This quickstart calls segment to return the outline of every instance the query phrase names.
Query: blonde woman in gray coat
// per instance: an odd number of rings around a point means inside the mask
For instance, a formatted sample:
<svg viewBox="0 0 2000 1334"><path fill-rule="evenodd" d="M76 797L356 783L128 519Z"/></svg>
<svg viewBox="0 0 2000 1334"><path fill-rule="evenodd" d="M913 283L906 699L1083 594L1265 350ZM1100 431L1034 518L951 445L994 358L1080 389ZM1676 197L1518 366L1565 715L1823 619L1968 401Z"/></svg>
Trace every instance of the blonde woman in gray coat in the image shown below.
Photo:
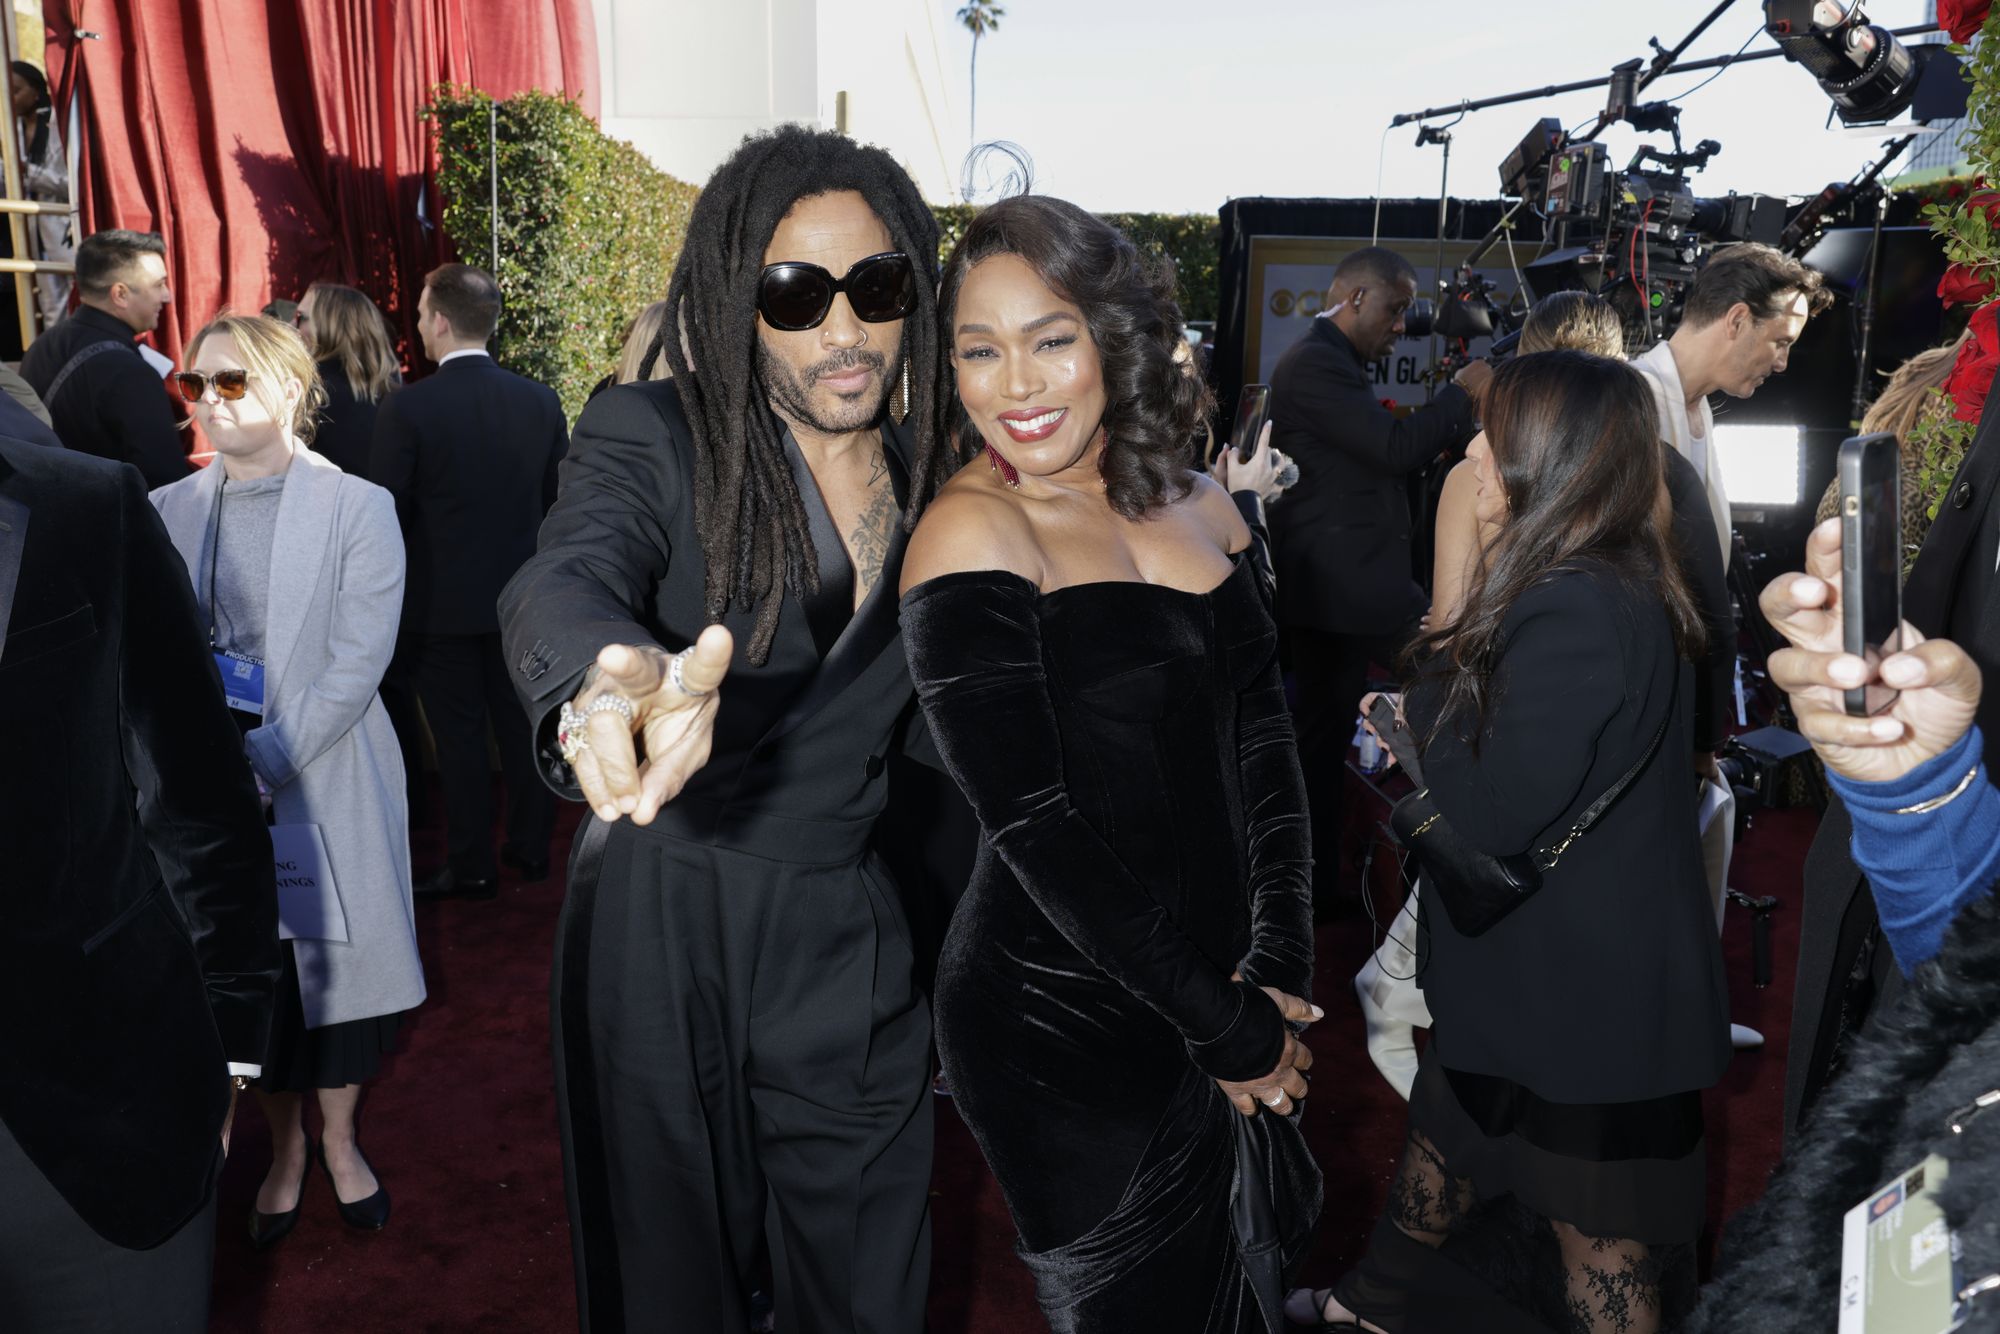
<svg viewBox="0 0 2000 1334"><path fill-rule="evenodd" d="M393 1043L400 1017L426 996L413 922L406 799L400 748L376 691L394 645L403 594L404 554L392 500L385 490L346 474L305 446L324 394L310 353L294 330L268 317L221 315L195 336L176 384L217 454L210 467L151 494L188 571L260 786L268 793L274 824L317 826L326 851L334 899L313 935L286 941L271 1043L257 1087L272 1134L274 1158L250 1218L250 1237L261 1250L284 1236L295 1223L314 1151L304 1120L306 1094L314 1094L323 1124L317 1152L344 1222L376 1230L387 1222L390 1198L357 1143L356 1114L361 1090Z"/></svg>

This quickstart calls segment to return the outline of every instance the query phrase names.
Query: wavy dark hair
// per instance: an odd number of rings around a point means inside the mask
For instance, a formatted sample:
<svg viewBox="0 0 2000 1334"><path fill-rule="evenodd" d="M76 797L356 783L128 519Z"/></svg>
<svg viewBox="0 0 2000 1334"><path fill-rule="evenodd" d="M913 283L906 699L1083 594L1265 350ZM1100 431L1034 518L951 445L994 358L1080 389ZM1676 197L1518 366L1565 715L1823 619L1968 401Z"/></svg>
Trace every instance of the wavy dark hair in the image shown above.
<svg viewBox="0 0 2000 1334"><path fill-rule="evenodd" d="M935 217L905 170L889 154L830 131L789 124L748 138L708 181L694 206L655 345L642 362L640 378L650 378L657 355L665 354L694 436L695 524L706 562L706 614L718 620L731 605L754 607L757 619L745 653L753 665L767 661L785 591L801 599L818 589L817 564L807 512L783 449L783 435L757 355L756 299L766 248L783 218L799 200L849 190L861 195L917 270L917 305L903 322L901 363L908 373L909 419L916 438L905 526L910 528L950 471L932 428L941 366L936 309L938 235Z"/></svg>
<svg viewBox="0 0 2000 1334"><path fill-rule="evenodd" d="M995 203L977 214L946 264L938 299L938 317L948 346L958 297L967 276L980 261L1009 254L1025 261L1051 290L1081 310L1101 363L1107 401L1103 424L1107 439L1100 463L1112 507L1133 520L1187 496L1193 487L1189 441L1198 438L1213 406L1208 386L1174 360L1175 346L1184 341L1172 261L1143 255L1120 231L1076 205L1047 196L1021 195ZM953 393L937 404L936 433L957 442L960 457L969 457L985 444Z"/></svg>
<svg viewBox="0 0 2000 1334"><path fill-rule="evenodd" d="M1665 500L1665 453L1658 435L1656 401L1640 373L1622 362L1565 348L1521 356L1496 369L1484 405L1485 429L1510 516L1475 571L1458 620L1420 637L1411 647L1408 659L1445 691L1437 726L1448 717L1471 720L1459 725L1477 749L1492 702L1492 678L1500 656L1503 626L1514 604L1540 581L1591 562L1608 567L1628 582L1657 589L1667 610L1678 652L1691 660L1701 655L1706 639L1703 621L1670 534L1670 511Z"/></svg>

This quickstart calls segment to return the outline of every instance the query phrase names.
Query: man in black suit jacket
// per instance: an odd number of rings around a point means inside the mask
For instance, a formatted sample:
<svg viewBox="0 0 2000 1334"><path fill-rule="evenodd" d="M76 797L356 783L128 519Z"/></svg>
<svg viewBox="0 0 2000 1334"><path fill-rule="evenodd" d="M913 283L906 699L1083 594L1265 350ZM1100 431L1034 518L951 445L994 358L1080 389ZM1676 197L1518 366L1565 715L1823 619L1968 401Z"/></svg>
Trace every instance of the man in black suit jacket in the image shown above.
<svg viewBox="0 0 2000 1334"><path fill-rule="evenodd" d="M1902 977L1881 937L1873 896L1849 852L1853 823L1837 797L1832 799L1805 862L1805 895L1787 1075L1785 1128L1788 1135L1799 1129L1824 1087L1839 1070L1848 1044L1868 1015L1902 988ZM1903 590L1903 617L1925 636L1951 639L1965 648L1989 683L2000 678L2000 476L2000 413L1988 410L1940 508ZM2000 769L2000 690L1986 690L1976 719L1986 740L1988 774Z"/></svg>
<svg viewBox="0 0 2000 1334"><path fill-rule="evenodd" d="M1400 418L1383 403L1368 366L1392 350L1416 291L1416 273L1407 260L1387 248L1371 247L1352 253L1336 267L1323 312L1279 361L1272 375L1273 446L1297 462L1300 478L1272 513L1279 619L1287 637L1297 692L1299 747L1313 820L1317 903L1335 880L1341 775L1371 660L1388 667L1414 630L1429 601L1414 575L1409 475L1472 439L1478 398L1492 373L1484 361L1472 362L1427 406Z"/></svg>
<svg viewBox="0 0 2000 1334"><path fill-rule="evenodd" d="M533 881L547 875L554 802L536 775L527 730L502 659L496 603L502 587L535 551L537 529L556 495L558 466L568 447L567 426L561 403L552 389L500 368L485 350L500 313L500 290L490 274L463 264L447 264L429 274L418 304L419 334L438 372L385 398L378 412L369 476L395 495L409 559L402 632L409 637L418 691L436 746L446 814L447 865L417 885L417 896L492 897L498 876L493 847L488 725L498 745L508 793L503 860Z"/></svg>
<svg viewBox="0 0 2000 1334"><path fill-rule="evenodd" d="M88 236L77 249L75 260L80 307L33 342L22 359L21 372L50 411L56 433L69 449L134 464L153 488L187 476L185 437L177 425L162 378L142 356L134 336L153 330L171 297L160 236L111 229Z"/></svg>
<svg viewBox="0 0 2000 1334"><path fill-rule="evenodd" d="M232 1078L260 1073L279 962L273 860L253 781L202 636L186 573L132 468L0 437L0 755L0 847L7 851L0 910L0 1260L0 1324L11 1330L205 1330L213 1236L214 1187L233 1101Z"/></svg>

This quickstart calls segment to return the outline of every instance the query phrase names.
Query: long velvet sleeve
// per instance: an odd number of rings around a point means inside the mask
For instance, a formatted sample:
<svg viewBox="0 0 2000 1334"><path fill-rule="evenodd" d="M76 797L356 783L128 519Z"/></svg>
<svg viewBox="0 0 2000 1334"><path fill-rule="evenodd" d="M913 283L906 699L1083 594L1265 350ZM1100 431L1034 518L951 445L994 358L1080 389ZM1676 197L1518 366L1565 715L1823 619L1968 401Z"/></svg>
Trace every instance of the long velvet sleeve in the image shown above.
<svg viewBox="0 0 2000 1334"><path fill-rule="evenodd" d="M1312 865L1310 827L1293 725L1284 692L1276 657L1238 701L1238 767L1248 826L1252 944L1240 970L1249 981L1309 999L1313 969L1313 932L1310 878Z"/></svg>
<svg viewBox="0 0 2000 1334"><path fill-rule="evenodd" d="M125 764L138 794L138 810L148 845L191 937L226 1058L233 1063L256 1064L264 1059L273 992L280 968L272 849L236 729L224 705L214 662L203 641L189 577L135 471L126 471L122 480L127 623L122 640L120 699Z"/></svg>
<svg viewBox="0 0 2000 1334"><path fill-rule="evenodd" d="M1430 738L1421 758L1435 806L1476 849L1498 856L1522 853L1577 800L1594 764L1598 739L1623 702L1626 670L1612 603L1583 575L1565 572L1545 581L1521 596L1509 612L1491 688L1492 704L1481 746L1476 753L1454 717L1432 732L1434 690L1413 690L1405 706L1416 735Z"/></svg>
<svg viewBox="0 0 2000 1334"><path fill-rule="evenodd" d="M1217 1079L1249 1080L1271 1073L1282 1054L1284 1031L1276 1006L1250 981L1232 984L1185 934L1074 807L1065 786L1062 744L1044 665L1036 590L1030 582L999 571L944 575L911 589L902 602L903 633L916 691L940 755L975 811L988 842L1043 913L1083 956L1178 1028L1196 1066Z"/></svg>
<svg viewBox="0 0 2000 1334"><path fill-rule="evenodd" d="M347 483L342 488L358 490L354 520L335 529L345 546L337 555L340 571L328 641L334 665L315 679L297 703L245 735L244 746L260 777L274 789L292 782L311 763L360 723L375 697L394 650L404 593L405 553L390 494L380 487Z"/></svg>

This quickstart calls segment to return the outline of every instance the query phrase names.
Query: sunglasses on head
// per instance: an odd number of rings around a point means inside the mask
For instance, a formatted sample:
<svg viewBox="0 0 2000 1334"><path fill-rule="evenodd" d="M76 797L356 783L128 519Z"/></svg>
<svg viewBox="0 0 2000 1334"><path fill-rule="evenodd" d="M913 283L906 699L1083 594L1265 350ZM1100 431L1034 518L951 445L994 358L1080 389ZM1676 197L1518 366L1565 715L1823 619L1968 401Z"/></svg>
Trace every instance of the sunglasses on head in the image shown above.
<svg viewBox="0 0 2000 1334"><path fill-rule="evenodd" d="M826 319L836 295L845 291L856 318L871 324L903 319L913 309L916 297L916 277L909 256L901 252L887 252L860 259L839 280L820 265L794 261L768 265L761 271L756 310L769 325L781 331L800 331L817 327Z"/></svg>
<svg viewBox="0 0 2000 1334"><path fill-rule="evenodd" d="M230 401L241 400L246 393L250 372L244 369L224 369L209 374L187 371L177 373L172 377L183 399L190 403L199 402L205 395L208 386L212 383L219 399Z"/></svg>

